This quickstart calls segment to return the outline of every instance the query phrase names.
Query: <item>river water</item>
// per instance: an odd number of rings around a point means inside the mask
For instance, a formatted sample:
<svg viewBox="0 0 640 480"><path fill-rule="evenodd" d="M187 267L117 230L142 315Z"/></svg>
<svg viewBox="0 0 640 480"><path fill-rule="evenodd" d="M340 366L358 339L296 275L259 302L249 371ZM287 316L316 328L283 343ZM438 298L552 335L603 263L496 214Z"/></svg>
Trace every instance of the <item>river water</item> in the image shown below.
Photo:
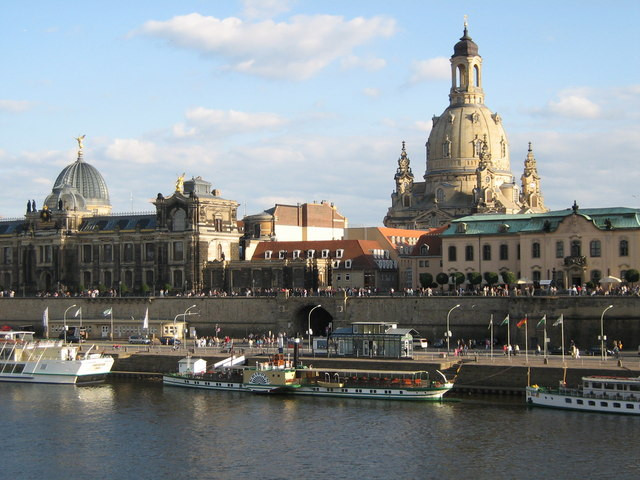
<svg viewBox="0 0 640 480"><path fill-rule="evenodd" d="M393 401L266 396L235 392L215 392L166 387L154 382L137 383L120 381L92 387L0 384L0 423L2 430L2 479L244 479L248 478L273 479L400 479L439 478L543 479L640 478L640 452L637 441L640 430L640 417L633 417L527 408L522 397L466 397L454 402L417 404Z"/></svg>

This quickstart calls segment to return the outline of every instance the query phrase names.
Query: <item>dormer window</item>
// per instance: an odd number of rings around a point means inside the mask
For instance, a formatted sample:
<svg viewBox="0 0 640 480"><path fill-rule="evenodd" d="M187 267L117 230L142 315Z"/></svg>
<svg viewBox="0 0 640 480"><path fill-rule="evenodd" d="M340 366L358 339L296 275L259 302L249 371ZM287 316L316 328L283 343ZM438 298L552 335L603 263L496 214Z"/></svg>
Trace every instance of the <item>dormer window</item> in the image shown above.
<svg viewBox="0 0 640 480"><path fill-rule="evenodd" d="M321 254L322 258L329 258L329 250L327 249L323 249Z"/></svg>
<svg viewBox="0 0 640 480"><path fill-rule="evenodd" d="M350 269L352 266L352 260L350 259L346 260L345 261L345 268Z"/></svg>
<svg viewBox="0 0 640 480"><path fill-rule="evenodd" d="M332 268L336 269L340 267L340 260L333 260L332 263Z"/></svg>
<svg viewBox="0 0 640 480"><path fill-rule="evenodd" d="M296 259L300 258L300 250L294 250L293 253L293 259Z"/></svg>
<svg viewBox="0 0 640 480"><path fill-rule="evenodd" d="M286 257L287 251L285 250L280 250L279 253L279 259L285 259Z"/></svg>
<svg viewBox="0 0 640 480"><path fill-rule="evenodd" d="M422 256L424 256L428 255L429 249L430 248L426 245L422 245L420 248L420 255Z"/></svg>
<svg viewBox="0 0 640 480"><path fill-rule="evenodd" d="M343 257L344 249L337 249L336 252L336 258L341 258Z"/></svg>
<svg viewBox="0 0 640 480"><path fill-rule="evenodd" d="M307 253L307 258L309 259L313 259L315 255L315 250L308 250Z"/></svg>
<svg viewBox="0 0 640 480"><path fill-rule="evenodd" d="M267 259L271 259L272 257L272 253L274 253L270 250L268 250L264 252L264 258Z"/></svg>

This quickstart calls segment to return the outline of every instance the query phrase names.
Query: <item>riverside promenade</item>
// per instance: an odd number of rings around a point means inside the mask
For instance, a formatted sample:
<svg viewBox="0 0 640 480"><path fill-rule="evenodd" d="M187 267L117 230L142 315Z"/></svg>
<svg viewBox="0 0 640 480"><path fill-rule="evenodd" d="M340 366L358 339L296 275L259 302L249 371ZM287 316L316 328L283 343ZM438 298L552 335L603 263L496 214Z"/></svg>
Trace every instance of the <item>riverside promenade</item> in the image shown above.
<svg viewBox="0 0 640 480"><path fill-rule="evenodd" d="M531 352L527 355L523 352L516 356L507 357L495 349L493 355L484 350L470 351L468 355L457 357L438 350L418 351L411 360L316 356L304 351L300 359L305 366L382 371L396 370L401 371L424 370L435 376L439 370L450 379L455 378L454 393L471 394L507 394L522 395L528 383L551 387L564 379L570 386L579 384L582 375L597 375L629 377L640 377L640 357L636 351L627 351L617 358L609 356L604 360L599 356L582 356L576 359L566 354L563 362L562 355L550 355L546 357ZM204 358L210 365L230 355L217 347L198 348L187 345L176 348L164 346L112 345L99 345L100 350L117 358L112 371L112 378L158 379L163 374L177 371L178 360L188 355L198 358ZM234 349L234 354L245 354L249 364L264 360L270 353L275 353L275 349L244 348L240 345ZM293 351L285 350L285 354L293 355Z"/></svg>

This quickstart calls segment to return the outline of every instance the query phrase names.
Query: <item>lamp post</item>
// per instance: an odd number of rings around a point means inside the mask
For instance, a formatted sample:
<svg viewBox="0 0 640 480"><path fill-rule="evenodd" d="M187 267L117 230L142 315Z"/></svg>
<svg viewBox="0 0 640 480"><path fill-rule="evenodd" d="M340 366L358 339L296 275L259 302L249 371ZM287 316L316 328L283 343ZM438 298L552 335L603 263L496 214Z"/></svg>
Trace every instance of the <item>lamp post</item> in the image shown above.
<svg viewBox="0 0 640 480"><path fill-rule="evenodd" d="M67 308L64 312L63 317L64 337L65 344L67 341L67 328L66 315L69 310L77 306L74 304Z"/></svg>
<svg viewBox="0 0 640 480"><path fill-rule="evenodd" d="M196 305L194 304L186 309L184 313L177 314L174 318L173 324L174 330L174 338L176 338L177 331L176 330L176 324L177 318L181 316L183 317L183 321L186 321L186 316L189 315L189 310L196 307Z"/></svg>
<svg viewBox="0 0 640 480"><path fill-rule="evenodd" d="M311 354L311 349L312 345L311 340L312 331L310 326L310 322L311 314L314 310L321 307L321 305L317 305L310 309L308 316L308 332L307 330L308 336L308 343L309 351Z"/></svg>
<svg viewBox="0 0 640 480"><path fill-rule="evenodd" d="M450 351L450 341L451 333L449 327L449 321L451 312L455 309L460 307L462 305L458 304L457 304L448 311L446 321L446 326L447 330L446 330L445 334L447 341L447 353L451 352Z"/></svg>
<svg viewBox="0 0 640 480"><path fill-rule="evenodd" d="M601 319L600 323L601 329L600 335L601 351L601 360L602 360L606 359L606 352L605 348L606 344L605 342L606 338L604 335L604 323L603 321L605 312L610 309L613 308L613 305L610 305L604 309L601 315Z"/></svg>

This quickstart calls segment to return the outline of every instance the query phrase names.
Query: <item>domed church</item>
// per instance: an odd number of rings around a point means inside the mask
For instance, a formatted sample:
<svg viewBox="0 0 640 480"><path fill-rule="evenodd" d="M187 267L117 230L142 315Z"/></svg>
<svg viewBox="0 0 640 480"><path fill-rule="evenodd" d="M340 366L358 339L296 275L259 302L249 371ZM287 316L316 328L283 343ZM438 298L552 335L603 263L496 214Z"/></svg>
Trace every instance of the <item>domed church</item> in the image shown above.
<svg viewBox="0 0 640 480"><path fill-rule="evenodd" d="M482 86L482 58L478 53L478 46L469 35L466 21L463 35L455 46L451 60L451 87L449 97L449 105L441 115L433 117L433 125L426 146L426 170L423 182L415 182L406 148L403 141L395 177L396 189L391 195L392 203L384 220L384 225L388 227L411 229L425 229L447 224L453 219L480 213L546 213L535 159L530 143L521 180L521 186L517 185L510 166L509 145L500 114L491 112L484 104L484 92Z"/></svg>

